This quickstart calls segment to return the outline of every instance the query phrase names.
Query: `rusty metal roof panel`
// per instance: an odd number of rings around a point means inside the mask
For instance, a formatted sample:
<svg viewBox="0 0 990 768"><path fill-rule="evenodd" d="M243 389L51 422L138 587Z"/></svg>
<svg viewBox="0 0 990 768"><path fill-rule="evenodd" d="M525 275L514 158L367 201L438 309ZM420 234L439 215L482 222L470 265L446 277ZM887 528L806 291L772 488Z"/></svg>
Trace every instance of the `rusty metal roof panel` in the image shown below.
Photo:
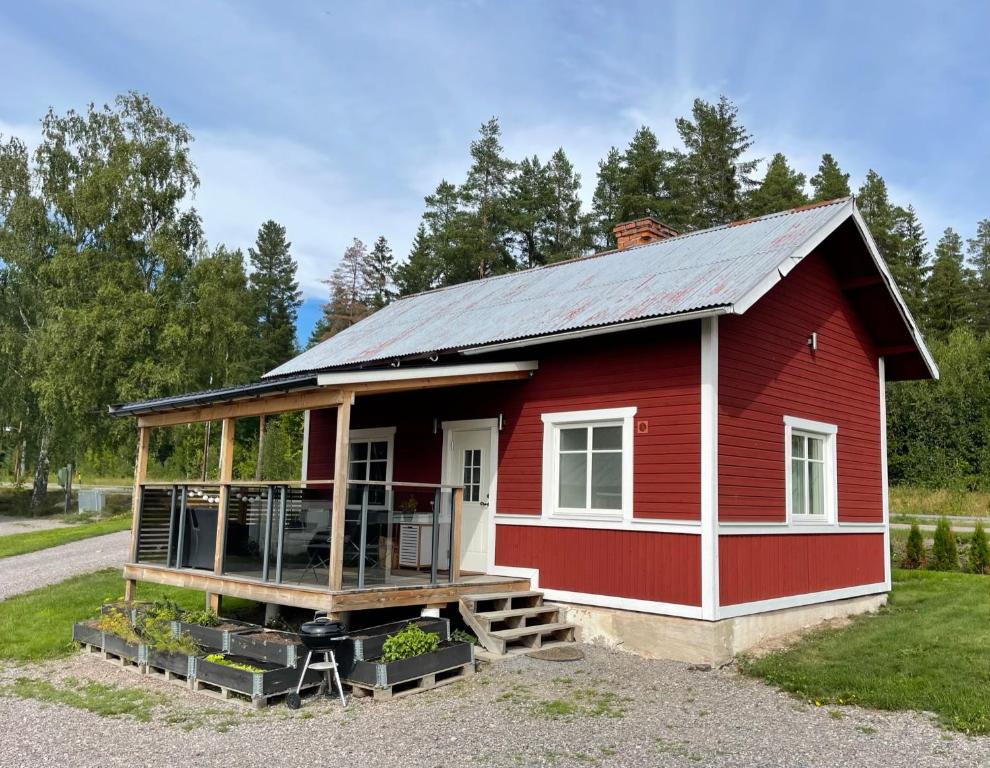
<svg viewBox="0 0 990 768"><path fill-rule="evenodd" d="M379 364L385 361L481 346L722 307L732 307L791 257L804 257L808 245L830 232L853 211L852 200L841 200L692 233L644 245L443 288L401 299L266 374L271 377L343 367Z"/></svg>

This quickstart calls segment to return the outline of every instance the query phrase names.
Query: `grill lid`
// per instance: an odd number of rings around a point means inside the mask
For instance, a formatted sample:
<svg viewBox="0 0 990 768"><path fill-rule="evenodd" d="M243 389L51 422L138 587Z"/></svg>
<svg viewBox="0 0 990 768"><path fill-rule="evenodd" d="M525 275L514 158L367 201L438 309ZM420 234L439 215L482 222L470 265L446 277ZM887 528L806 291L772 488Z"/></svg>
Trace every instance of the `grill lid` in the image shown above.
<svg viewBox="0 0 990 768"><path fill-rule="evenodd" d="M344 636L346 633L342 622L323 619L318 619L310 622L303 623L300 630L301 635L316 638L322 638L327 639Z"/></svg>

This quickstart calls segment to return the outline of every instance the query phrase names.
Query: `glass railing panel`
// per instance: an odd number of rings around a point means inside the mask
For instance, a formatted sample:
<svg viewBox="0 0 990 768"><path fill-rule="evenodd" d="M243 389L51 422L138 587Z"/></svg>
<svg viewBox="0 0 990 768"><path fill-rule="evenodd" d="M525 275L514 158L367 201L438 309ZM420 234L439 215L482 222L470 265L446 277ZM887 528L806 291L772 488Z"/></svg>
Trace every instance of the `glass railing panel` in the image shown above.
<svg viewBox="0 0 990 768"><path fill-rule="evenodd" d="M276 534L273 546L275 567L271 577L280 583L313 586L329 586L330 530L333 491L331 486L315 486L306 488L292 487L284 488L285 507L280 544L277 535L279 528L278 513L273 524ZM276 557L281 548L281 561Z"/></svg>
<svg viewBox="0 0 990 768"><path fill-rule="evenodd" d="M263 580L265 575L266 553L271 551L272 534L269 507L277 502L277 490L271 485L231 485L229 489L223 557L223 573L234 576Z"/></svg>

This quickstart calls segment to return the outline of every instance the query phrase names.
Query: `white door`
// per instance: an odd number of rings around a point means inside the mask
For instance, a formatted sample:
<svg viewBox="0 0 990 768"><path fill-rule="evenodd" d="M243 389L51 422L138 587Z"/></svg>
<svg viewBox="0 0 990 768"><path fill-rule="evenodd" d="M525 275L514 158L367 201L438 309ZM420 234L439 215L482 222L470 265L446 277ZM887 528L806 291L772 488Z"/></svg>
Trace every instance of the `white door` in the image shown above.
<svg viewBox="0 0 990 768"><path fill-rule="evenodd" d="M491 462L492 428L454 429L449 432L446 468L446 482L453 485L463 485L461 552L461 571L486 573L488 559L488 538L491 485L492 477Z"/></svg>

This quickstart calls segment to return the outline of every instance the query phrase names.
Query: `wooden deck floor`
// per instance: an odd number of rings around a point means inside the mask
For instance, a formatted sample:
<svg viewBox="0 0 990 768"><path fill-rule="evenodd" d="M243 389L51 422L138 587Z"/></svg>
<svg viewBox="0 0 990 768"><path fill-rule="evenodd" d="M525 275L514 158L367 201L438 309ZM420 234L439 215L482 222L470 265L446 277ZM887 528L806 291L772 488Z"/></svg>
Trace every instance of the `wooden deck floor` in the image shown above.
<svg viewBox="0 0 990 768"><path fill-rule="evenodd" d="M209 571L192 569L173 569L150 565L126 564L123 570L124 579L183 587L215 594L248 599L262 602L332 612L354 611L403 606L444 604L457 601L460 595L493 592L521 591L530 589L529 579L486 575L462 575L458 582L434 585L414 584L391 584L333 592L316 585L267 583L256 580L228 575L219 576Z"/></svg>

